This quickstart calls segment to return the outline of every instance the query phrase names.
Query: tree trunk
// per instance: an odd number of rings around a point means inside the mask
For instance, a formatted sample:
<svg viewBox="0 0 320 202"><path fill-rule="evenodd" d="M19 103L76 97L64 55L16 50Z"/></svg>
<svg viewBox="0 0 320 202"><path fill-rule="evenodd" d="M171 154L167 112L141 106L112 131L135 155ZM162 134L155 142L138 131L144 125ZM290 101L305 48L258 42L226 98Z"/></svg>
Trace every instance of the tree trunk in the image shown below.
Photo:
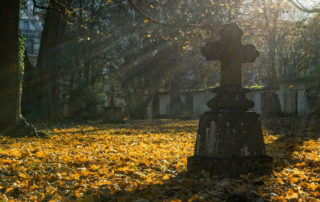
<svg viewBox="0 0 320 202"><path fill-rule="evenodd" d="M37 75L35 79L39 79L37 83L38 87L37 88L38 103L36 104L37 108L41 110L39 114L39 118L45 118L48 120L58 120L61 114L58 112L61 112L60 99L60 68L63 64L62 57L61 53L63 49L63 43L65 32L66 32L67 22L64 18L63 14L64 10L59 8L59 4L57 4L57 0L51 0L50 2L51 8L47 12L43 31L41 41L37 64ZM72 5L72 0L68 0L66 4L68 6Z"/></svg>
<svg viewBox="0 0 320 202"><path fill-rule="evenodd" d="M21 107L22 114L27 120L31 121L35 120L36 116L34 113L33 103L35 99L33 90L32 88L33 84L33 80L32 76L33 76L35 71L35 67L32 65L30 61L27 53L25 51L24 66L23 83Z"/></svg>
<svg viewBox="0 0 320 202"><path fill-rule="evenodd" d="M3 0L0 9L0 14L1 18L0 25L0 37L2 41L0 48L0 116L0 134L3 134L12 130L17 126L19 122L20 108L20 82L19 53L19 41L18 43L19 35L18 37L19 29L19 16L20 0Z"/></svg>
<svg viewBox="0 0 320 202"><path fill-rule="evenodd" d="M14 137L31 136L45 136L46 134L42 132L38 133L35 128L24 119L21 115L21 99L22 77L21 72L24 70L20 69L19 46L19 22L20 0L5 0L0 8L0 15L1 19L0 26L0 30L6 30L0 33L2 44L0 47L0 119L0 134Z"/></svg>
<svg viewBox="0 0 320 202"><path fill-rule="evenodd" d="M172 118L177 118L181 116L183 112L183 108L184 108L180 95L180 92L181 88L179 83L179 79L175 79L177 80L172 80L170 86L170 103L169 107L170 115Z"/></svg>

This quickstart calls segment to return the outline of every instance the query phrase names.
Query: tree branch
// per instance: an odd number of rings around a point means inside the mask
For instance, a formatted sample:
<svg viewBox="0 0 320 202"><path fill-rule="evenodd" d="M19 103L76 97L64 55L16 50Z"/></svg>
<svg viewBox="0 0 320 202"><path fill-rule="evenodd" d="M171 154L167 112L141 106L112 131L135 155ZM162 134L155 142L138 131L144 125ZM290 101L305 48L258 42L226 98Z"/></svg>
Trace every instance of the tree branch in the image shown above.
<svg viewBox="0 0 320 202"><path fill-rule="evenodd" d="M50 8L48 7L37 5L37 4L36 0L33 0L34 8L33 9L33 13L35 13L35 8L43 9L47 10Z"/></svg>
<svg viewBox="0 0 320 202"><path fill-rule="evenodd" d="M138 8L134 2L136 0L128 0L130 7L136 11L138 13L144 18L148 20L148 21L161 26L171 27L178 28L188 28L192 27L203 28L211 28L218 27L221 25L213 24L207 25L191 24L179 25L167 23L163 23L156 20L147 15L139 8Z"/></svg>
<svg viewBox="0 0 320 202"><path fill-rule="evenodd" d="M296 2L293 0L289 0L289 2L293 4L296 8L304 12L311 13L320 13L320 8L315 8L309 9L305 7L297 0L296 1L298 2Z"/></svg>

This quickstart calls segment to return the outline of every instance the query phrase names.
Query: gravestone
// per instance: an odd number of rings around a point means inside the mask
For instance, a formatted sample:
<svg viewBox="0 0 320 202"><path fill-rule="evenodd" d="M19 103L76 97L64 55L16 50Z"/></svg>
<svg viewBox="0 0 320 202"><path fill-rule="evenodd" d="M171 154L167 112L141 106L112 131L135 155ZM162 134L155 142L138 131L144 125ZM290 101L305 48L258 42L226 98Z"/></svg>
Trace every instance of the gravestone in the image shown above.
<svg viewBox="0 0 320 202"><path fill-rule="evenodd" d="M188 119L193 117L193 112L194 114L193 109L194 105L193 101L194 97L193 99L193 94L191 92L187 92L185 95L185 102L184 109L184 113L183 117L185 118L189 118Z"/></svg>
<svg viewBox="0 0 320 202"><path fill-rule="evenodd" d="M221 76L220 87L214 89L216 96L211 100L207 104L210 110L202 115L200 119L194 156L188 158L188 170L192 172L204 170L209 171L214 174L235 176L251 172L258 173L264 173L271 170L269 165L273 158L266 156L260 120L258 114L254 112L249 112L248 109L254 106L253 102L247 99L245 94L250 91L241 87L241 64L252 62L260 55L253 45L242 45L241 36L244 34L237 24L228 24L223 26L219 33L221 37L219 41L205 44L207 45L200 50L207 60L219 60L221 63Z"/></svg>
<svg viewBox="0 0 320 202"><path fill-rule="evenodd" d="M278 95L274 92L270 92L266 91L268 92L263 92L261 96L262 98L261 115L266 118L270 118L281 117L282 114L281 107Z"/></svg>
<svg viewBox="0 0 320 202"><path fill-rule="evenodd" d="M110 99L108 101L108 107L106 107L104 116L103 118L104 122L111 123L121 123L123 121L122 108L115 105L114 97L115 91L113 86L111 86L110 93Z"/></svg>
<svg viewBox="0 0 320 202"><path fill-rule="evenodd" d="M292 88L289 88L284 91L284 114L287 116L296 116L297 114L297 90Z"/></svg>

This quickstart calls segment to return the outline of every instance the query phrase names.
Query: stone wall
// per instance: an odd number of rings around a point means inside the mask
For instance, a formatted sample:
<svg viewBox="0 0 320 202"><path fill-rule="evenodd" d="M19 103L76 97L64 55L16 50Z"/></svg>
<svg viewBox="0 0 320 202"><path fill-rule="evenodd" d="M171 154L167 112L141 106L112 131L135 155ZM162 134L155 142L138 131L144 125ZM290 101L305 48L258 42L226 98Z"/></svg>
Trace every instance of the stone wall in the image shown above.
<svg viewBox="0 0 320 202"><path fill-rule="evenodd" d="M306 90L303 85L281 85L279 89L269 89L253 90L246 95L248 99L254 101L255 105L254 107L250 109L250 110L266 116L300 116L307 115L311 111ZM192 112L191 118L196 118L200 117L200 115L209 110L206 104L214 95L209 88L204 90L192 90L188 92L180 92L181 99L184 105L184 111ZM169 113L170 95L166 92L162 92L159 96L159 105L160 117L166 117ZM190 106L190 100L188 104L186 102L186 96L189 92L189 100L192 96L192 106ZM190 118L190 114L186 113L186 118Z"/></svg>
<svg viewBox="0 0 320 202"><path fill-rule="evenodd" d="M160 109L159 110L160 116L165 116L169 114L170 98L170 94L168 93L161 93L159 96L159 104L160 102L159 107Z"/></svg>

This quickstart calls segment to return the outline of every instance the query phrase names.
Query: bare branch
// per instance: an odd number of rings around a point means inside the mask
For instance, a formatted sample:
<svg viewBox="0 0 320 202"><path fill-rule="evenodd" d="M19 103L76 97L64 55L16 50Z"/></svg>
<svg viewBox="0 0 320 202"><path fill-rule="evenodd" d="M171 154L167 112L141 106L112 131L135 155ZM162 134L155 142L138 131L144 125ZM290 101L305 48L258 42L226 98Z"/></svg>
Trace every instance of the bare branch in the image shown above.
<svg viewBox="0 0 320 202"><path fill-rule="evenodd" d="M296 2L293 0L289 0L289 2L293 4L296 8L304 12L311 13L320 13L320 8L315 8L309 9L305 7L297 0L296 1Z"/></svg>
<svg viewBox="0 0 320 202"><path fill-rule="evenodd" d="M35 12L35 8L48 10L51 9L55 9L59 12L63 13L67 8L68 10L68 6L63 4L64 3L61 3L56 0L51 0L48 6L46 6L38 5L36 0L33 0L34 7L34 11L32 12ZM54 4L54 6L51 5Z"/></svg>
<svg viewBox="0 0 320 202"><path fill-rule="evenodd" d="M134 0L128 0L129 4L131 7L133 9L138 13L144 18L148 20L148 21L158 25L170 27L181 28L188 28L192 27L203 28L211 28L218 27L221 25L213 24L208 25L190 24L180 25L167 23L163 23L156 20L147 15L139 8L135 5Z"/></svg>
<svg viewBox="0 0 320 202"><path fill-rule="evenodd" d="M36 8L48 10L49 8L50 7L41 6L37 4L36 0L33 0L33 4L34 6L33 10L33 14L35 14L35 10Z"/></svg>

